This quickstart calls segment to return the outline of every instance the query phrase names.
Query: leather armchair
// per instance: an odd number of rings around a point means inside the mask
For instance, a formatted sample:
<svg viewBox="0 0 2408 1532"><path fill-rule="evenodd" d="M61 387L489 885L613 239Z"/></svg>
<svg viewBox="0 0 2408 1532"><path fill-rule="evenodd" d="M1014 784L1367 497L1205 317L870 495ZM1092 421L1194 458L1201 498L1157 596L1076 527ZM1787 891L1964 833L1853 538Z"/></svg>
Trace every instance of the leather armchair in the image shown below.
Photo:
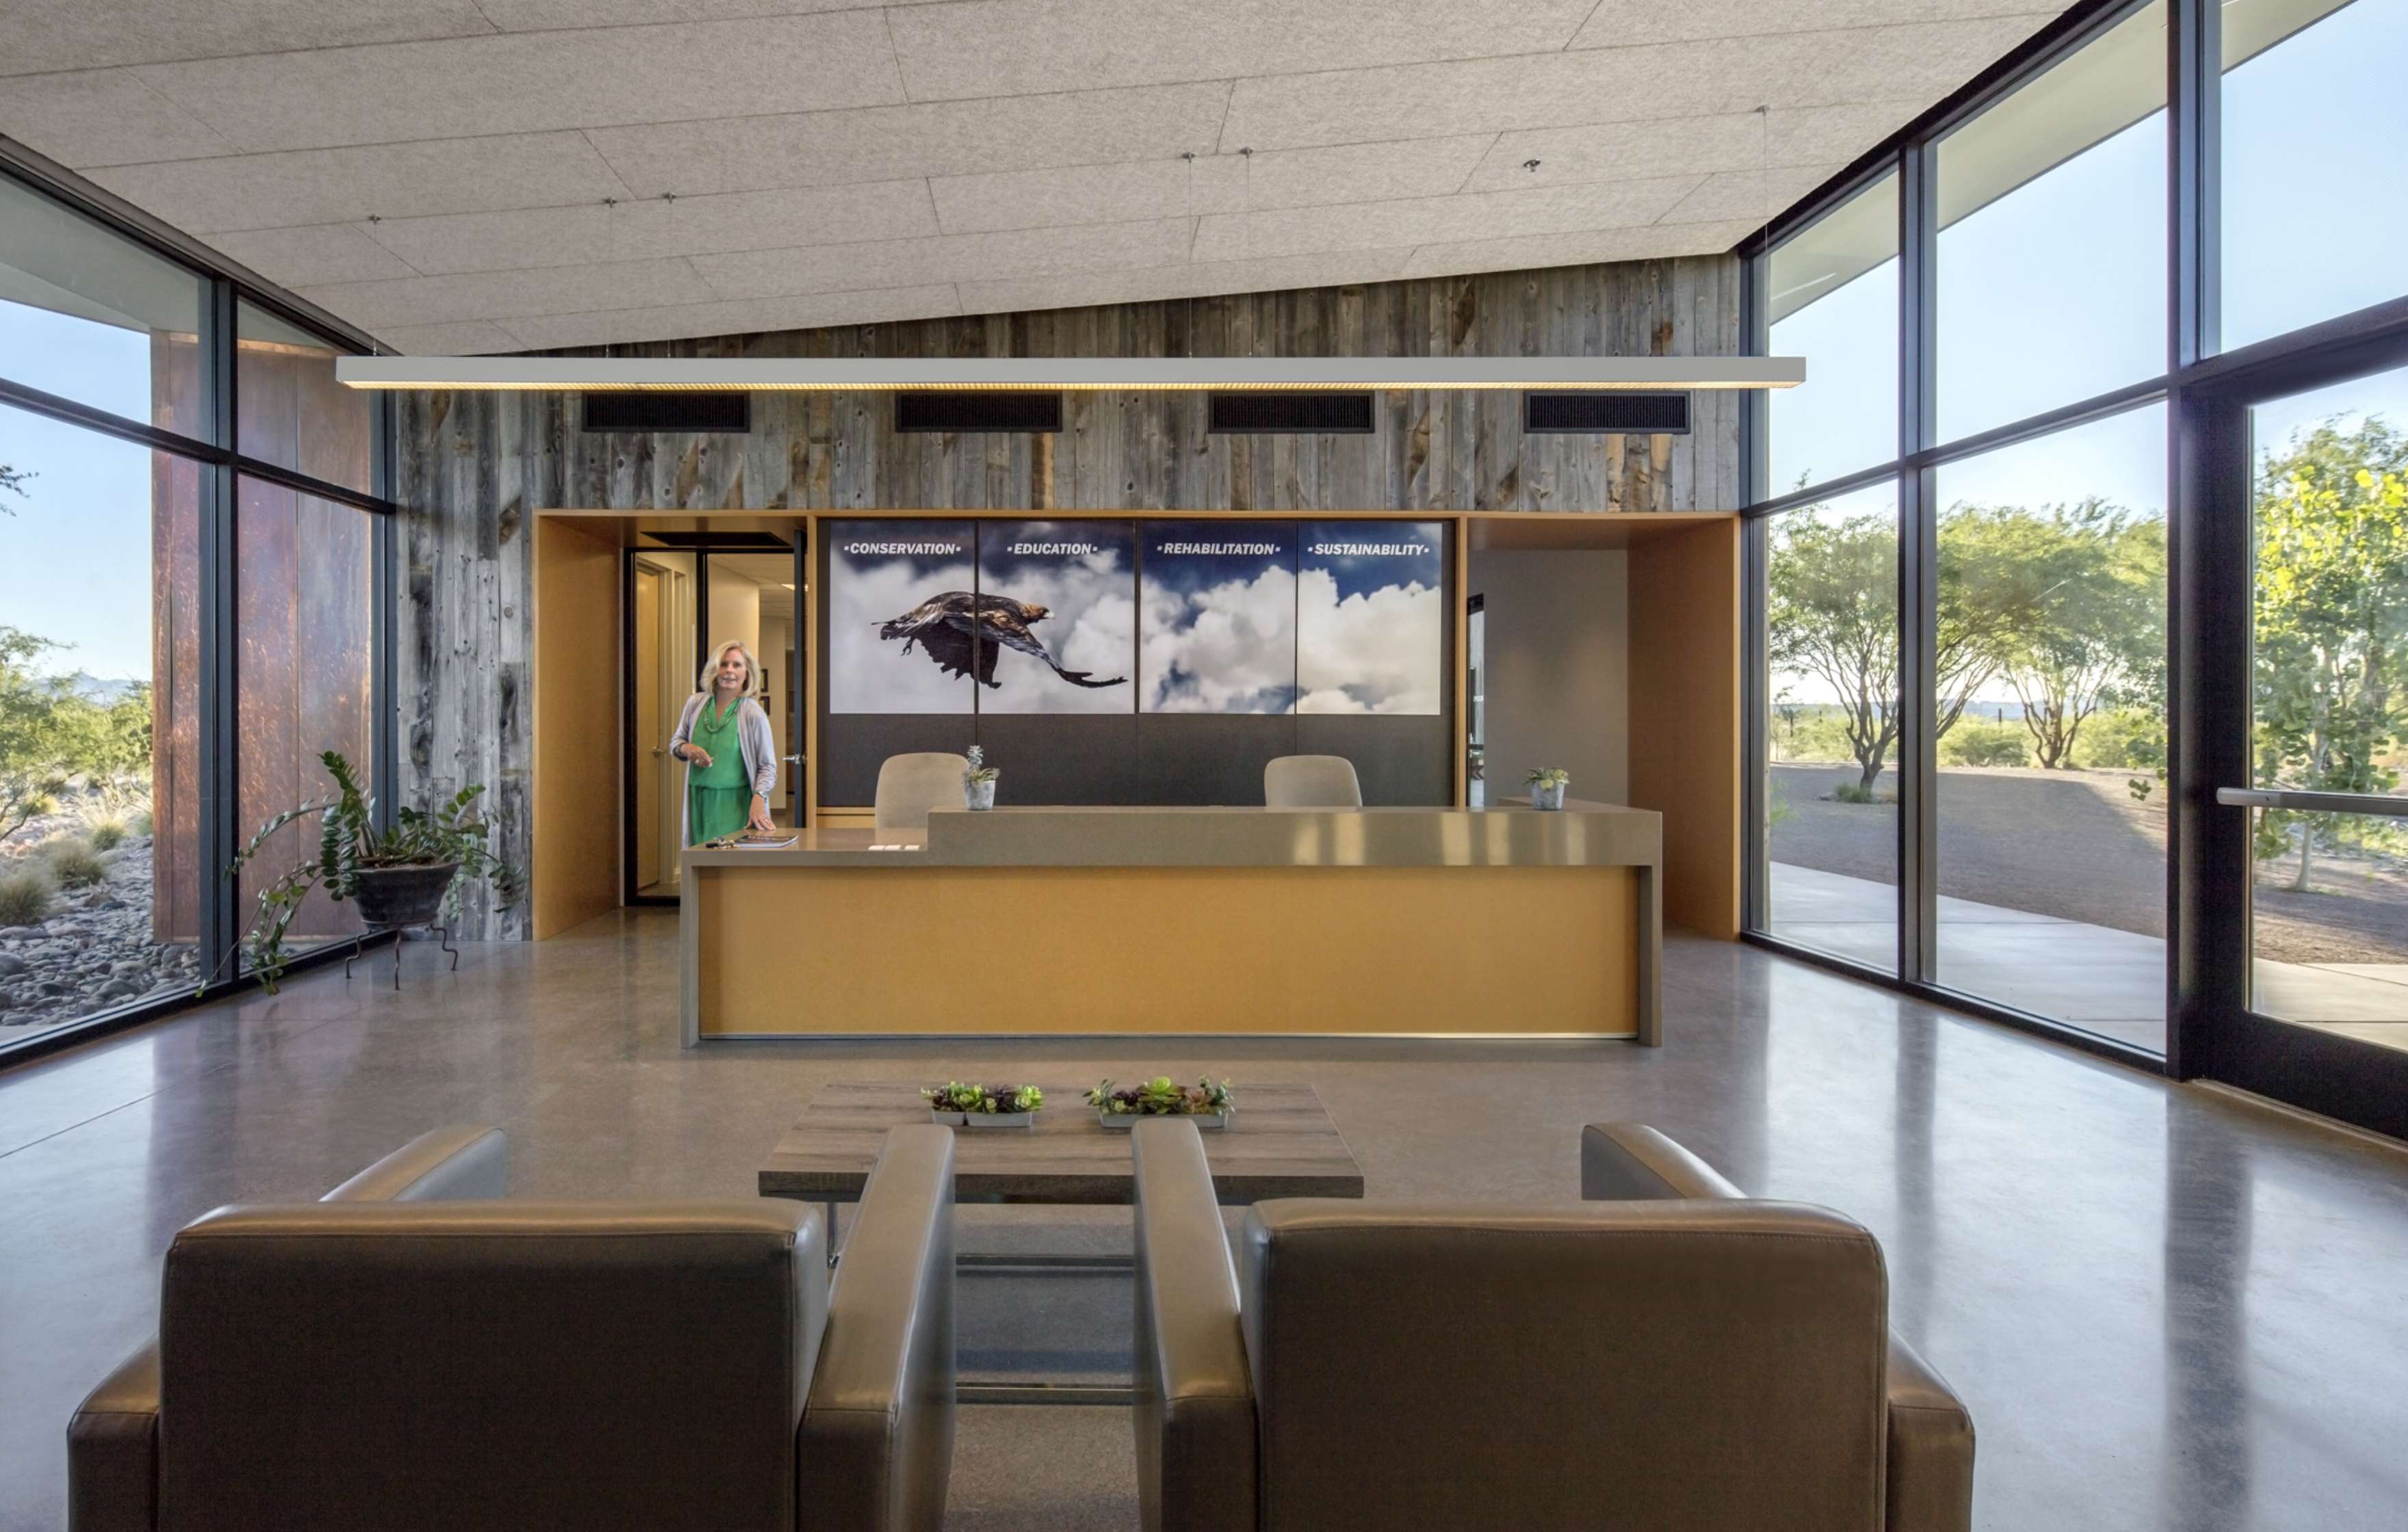
<svg viewBox="0 0 2408 1532"><path fill-rule="evenodd" d="M1235 1262L1223 1237L1199 1137L1191 1124L1140 1123L1132 1135L1137 1207L1137 1427L1142 1525L1150 1529L1324 1529L1488 1525L1539 1528L1623 1525L1670 1532L1735 1532L1776 1525L1801 1532L1883 1525L1886 1278L1878 1245L1860 1225L1825 1210L1758 1201L1673 1201L1542 1208L1289 1199L1250 1209Z"/></svg>
<svg viewBox="0 0 2408 1532"><path fill-rule="evenodd" d="M395 1529L609 1525L814 1528L934 1529L941 1521L953 1434L952 1136L937 1127L891 1132L834 1284L817 1209L762 1199L685 1202L555 1203L502 1201L503 1136L486 1128L440 1129L348 1181L322 1203L222 1208L178 1233L164 1265L160 1340L96 1388L69 1425L70 1526L78 1532L193 1527Z"/></svg>
<svg viewBox="0 0 2408 1532"><path fill-rule="evenodd" d="M1886 1365L1885 1526L1891 1532L1969 1532L1971 1523L1975 1436L1969 1411L1941 1375L1895 1332L1888 1333ZM1743 1199L1746 1194L1681 1145L1651 1126L1605 1122L1585 1126L1582 1138L1582 1181L1584 1200Z"/></svg>

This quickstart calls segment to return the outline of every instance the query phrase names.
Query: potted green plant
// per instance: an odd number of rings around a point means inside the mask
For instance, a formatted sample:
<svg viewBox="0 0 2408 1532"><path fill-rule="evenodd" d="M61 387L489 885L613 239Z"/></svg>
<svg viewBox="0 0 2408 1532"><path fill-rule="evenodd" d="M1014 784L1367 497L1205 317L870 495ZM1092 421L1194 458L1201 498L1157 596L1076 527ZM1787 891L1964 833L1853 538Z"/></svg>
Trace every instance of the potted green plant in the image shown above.
<svg viewBox="0 0 2408 1532"><path fill-rule="evenodd" d="M1530 770L1526 777L1526 785L1529 786L1532 808L1543 810L1559 810L1563 809L1570 773L1563 767L1547 767Z"/></svg>
<svg viewBox="0 0 2408 1532"><path fill-rule="evenodd" d="M950 1081L941 1086L922 1089L921 1095L929 1104L931 1121L941 1125L1030 1128L1043 1105L1043 1092L1035 1085L984 1085Z"/></svg>
<svg viewBox="0 0 2408 1532"><path fill-rule="evenodd" d="M982 747L973 743L967 752L968 766L962 777L967 806L971 810L990 810L994 806L999 769L985 766Z"/></svg>
<svg viewBox="0 0 2408 1532"><path fill-rule="evenodd" d="M524 890L521 871L494 854L487 846L491 825L475 812L483 784L465 786L434 811L400 808L390 828L376 828L374 801L363 792L352 766L341 753L328 750L319 757L337 794L280 813L261 825L235 858L227 874L232 877L263 853L277 831L311 814L322 816L316 853L275 878L259 895L256 912L244 938L255 976L271 994L289 966L283 943L289 926L312 890L322 887L334 900L353 900L367 925L391 928L427 923L444 908L456 911L458 891L465 880L482 880L492 884L504 908L515 903Z"/></svg>
<svg viewBox="0 0 2408 1532"><path fill-rule="evenodd" d="M1154 1116L1182 1116L1195 1121L1199 1129L1225 1129L1234 1107L1229 1081L1215 1082L1208 1078L1192 1086L1181 1086L1163 1075L1128 1088L1117 1088L1107 1079L1086 1093L1086 1101L1096 1109L1101 1126L1127 1130L1140 1118Z"/></svg>
<svg viewBox="0 0 2408 1532"><path fill-rule="evenodd" d="M929 1102L931 1122L942 1125L961 1125L967 1112L982 1110L986 1093L983 1086L950 1081L941 1086L923 1089L922 1095Z"/></svg>
<svg viewBox="0 0 2408 1532"><path fill-rule="evenodd" d="M1032 1085L1010 1086L989 1086L982 1091L983 1100L980 1108L965 1112L964 1126L975 1128L1008 1127L1031 1128L1043 1104L1043 1094L1039 1087Z"/></svg>

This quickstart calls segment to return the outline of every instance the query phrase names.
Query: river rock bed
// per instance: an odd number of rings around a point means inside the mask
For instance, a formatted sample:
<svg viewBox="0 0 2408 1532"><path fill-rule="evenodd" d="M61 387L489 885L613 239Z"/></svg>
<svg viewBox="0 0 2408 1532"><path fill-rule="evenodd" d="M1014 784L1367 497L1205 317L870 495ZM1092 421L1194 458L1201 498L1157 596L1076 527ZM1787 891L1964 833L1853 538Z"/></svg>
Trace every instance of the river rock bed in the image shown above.
<svg viewBox="0 0 2408 1532"><path fill-rule="evenodd" d="M49 918L31 925L0 925L0 1037L18 1036L79 1020L142 999L198 986L198 958L194 944L162 944L151 939L152 838L129 835L115 851L103 854L107 873L96 886L62 891ZM0 854L0 870L7 870L50 833L80 831L80 823L66 816L53 816L29 823Z"/></svg>

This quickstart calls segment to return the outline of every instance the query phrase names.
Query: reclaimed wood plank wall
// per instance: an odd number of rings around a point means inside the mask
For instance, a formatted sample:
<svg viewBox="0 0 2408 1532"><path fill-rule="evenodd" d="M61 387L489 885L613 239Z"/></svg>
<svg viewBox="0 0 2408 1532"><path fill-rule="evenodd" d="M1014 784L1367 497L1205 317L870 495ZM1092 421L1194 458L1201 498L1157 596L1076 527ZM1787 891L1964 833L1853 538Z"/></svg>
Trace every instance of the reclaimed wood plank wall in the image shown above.
<svg viewBox="0 0 2408 1532"><path fill-rule="evenodd" d="M901 435L891 430L891 400L881 394L757 394L749 435L583 435L574 396L538 394L402 394L396 414L397 492L404 516L397 665L404 801L431 801L471 780L488 783L510 857L527 866L533 513L555 507L675 511L936 508L1666 511L1735 508L1742 500L1739 394L1698 393L1688 437L1523 435L1518 394L1394 391L1381 396L1370 436L1209 436L1202 395L1170 393L1068 394L1062 435ZM1739 264L1719 255L676 341L612 349L612 354L742 357L1729 355L1741 352ZM496 912L471 899L466 931L489 939L525 937L526 909Z"/></svg>

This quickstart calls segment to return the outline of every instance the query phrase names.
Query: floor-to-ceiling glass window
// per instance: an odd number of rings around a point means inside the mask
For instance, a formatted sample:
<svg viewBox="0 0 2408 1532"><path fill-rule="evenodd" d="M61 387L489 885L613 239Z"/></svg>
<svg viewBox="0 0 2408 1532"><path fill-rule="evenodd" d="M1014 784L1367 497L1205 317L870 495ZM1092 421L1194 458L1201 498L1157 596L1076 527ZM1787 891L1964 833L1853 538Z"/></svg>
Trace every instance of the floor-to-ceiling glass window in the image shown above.
<svg viewBox="0 0 2408 1532"><path fill-rule="evenodd" d="M1770 879L1764 896L1770 930L1787 940L1892 972L1898 956L1898 753L1902 723L1898 609L1898 505L1894 483L1886 481L1854 493L1811 501L1772 516L1767 542L1765 614L1767 636L1765 830Z"/></svg>
<svg viewBox="0 0 2408 1532"><path fill-rule="evenodd" d="M1937 983L2161 1052L2165 1045L2167 880L2165 409L2155 404L1942 465L1938 471L1937 662L1931 723L1937 748Z"/></svg>
<svg viewBox="0 0 2408 1532"><path fill-rule="evenodd" d="M1808 379L1800 387L1774 392L1768 400L1770 480L1773 494L1789 494L1889 462L1898 456L1898 176L1886 174L1778 248L1770 258L1766 299L1771 352L1808 358Z"/></svg>
<svg viewBox="0 0 2408 1532"><path fill-rule="evenodd" d="M277 314L230 283L25 182L0 174L0 1052L169 1002L238 975L234 941L267 868L314 856L314 830L299 824L237 883L227 875L232 852L250 826L326 791L316 752L341 749L376 781L376 680L377 407L332 381L332 359L348 348ZM294 925L295 947L357 929L351 909L316 898ZM248 463L321 481L325 497L242 471ZM219 391L231 374L235 409Z"/></svg>
<svg viewBox="0 0 2408 1532"><path fill-rule="evenodd" d="M2064 18L1890 143L1863 174L1898 184L1896 317L1865 312L1856 334L1888 351L1896 381L1786 307L1861 191L1847 189L1792 210L1751 253L1760 346L1806 358L1811 388L1844 379L1850 399L1770 400L1756 413L1761 712L1754 745L1768 772L1750 895L1751 930L2128 1058L2163 1054L2176 1074L2206 1073L2399 1131L2408 1075L2386 1096L2362 1081L2396 1068L2408 1021L2407 779L2408 531L2408 169L2398 152L2391 66L2408 48L2408 0L2149 0ZM1860 890L1864 925L1844 939L1799 918L1798 871L1817 856L1786 782L1814 746L1797 692L1798 608L1776 581L1799 546L1790 519L1838 501L1817 484L1866 494L1898 485L1903 723L1896 742L1903 899L1885 885ZM1896 422L1904 439L1887 460L1829 442L1886 440Z"/></svg>
<svg viewBox="0 0 2408 1532"><path fill-rule="evenodd" d="M2165 0L2155 0L1940 139L1936 152L1937 443L1950 442L2161 375L2166 368Z"/></svg>
<svg viewBox="0 0 2408 1532"><path fill-rule="evenodd" d="M2399 91L2401 62L2408 56L2408 0L2227 0L2220 6L2222 74L2219 98L2221 344L2232 349L2401 296L2408 279L2408 155L2403 155Z"/></svg>
<svg viewBox="0 0 2408 1532"><path fill-rule="evenodd" d="M0 1047L125 1004L194 988L199 982L201 866L198 857L198 592L190 566L197 537L198 466L159 451L18 409L0 407L0 461L10 476L0 493Z"/></svg>

